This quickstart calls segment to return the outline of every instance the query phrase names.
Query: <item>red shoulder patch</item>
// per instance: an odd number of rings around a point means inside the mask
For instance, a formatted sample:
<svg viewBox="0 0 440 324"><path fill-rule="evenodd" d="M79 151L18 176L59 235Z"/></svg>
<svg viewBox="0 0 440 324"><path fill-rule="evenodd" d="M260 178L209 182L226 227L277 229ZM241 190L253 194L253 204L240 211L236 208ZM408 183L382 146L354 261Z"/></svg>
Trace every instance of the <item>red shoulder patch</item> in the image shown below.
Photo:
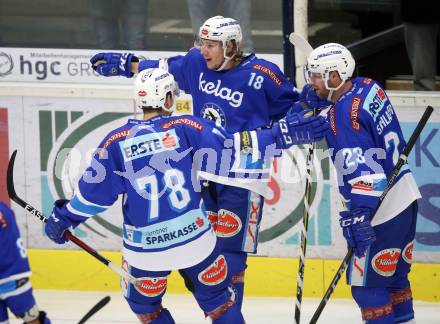
<svg viewBox="0 0 440 324"><path fill-rule="evenodd" d="M189 126L201 132L202 130L203 132L204 127L202 124L195 120L190 118L182 117L183 118L178 118L173 120L162 123L161 126L164 129L168 129L176 125L183 124L187 126Z"/></svg>
<svg viewBox="0 0 440 324"><path fill-rule="evenodd" d="M266 74L279 86L283 83L282 82L276 74L277 73L275 73L267 67L264 66L260 64L257 64L253 65L253 68L262 72Z"/></svg>
<svg viewBox="0 0 440 324"><path fill-rule="evenodd" d="M361 98L357 97L354 97L351 104L350 109L350 114L351 124L352 128L356 131L359 131L360 129L360 125L358 121L358 118L360 110L360 106Z"/></svg>
<svg viewBox="0 0 440 324"><path fill-rule="evenodd" d="M103 149L105 149L113 142L119 139L124 138L128 136L130 132L130 130L123 130L121 131L120 131L111 135L104 144L103 147Z"/></svg>
<svg viewBox="0 0 440 324"><path fill-rule="evenodd" d="M362 82L365 84L369 85L373 80L369 78L364 78Z"/></svg>

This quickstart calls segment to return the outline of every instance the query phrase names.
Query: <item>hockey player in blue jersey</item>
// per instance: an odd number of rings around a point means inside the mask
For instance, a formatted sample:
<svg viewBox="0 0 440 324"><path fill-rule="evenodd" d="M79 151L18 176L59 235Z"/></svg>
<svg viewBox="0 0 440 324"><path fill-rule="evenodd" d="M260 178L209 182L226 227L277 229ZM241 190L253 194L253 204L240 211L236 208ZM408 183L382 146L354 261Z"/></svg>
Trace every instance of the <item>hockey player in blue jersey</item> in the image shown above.
<svg viewBox="0 0 440 324"><path fill-rule="evenodd" d="M140 72L136 79L135 93L136 105L143 110L145 120L129 120L127 124L109 133L100 144L97 154L79 182L77 192L70 201L58 200L45 228L47 235L57 243L64 243L63 232L71 226L75 226L107 208L115 202L119 194L125 194L123 232L123 268L133 276L140 279L142 284L137 286L123 280L121 284L126 300L141 322L158 324L175 323L170 312L162 306L162 299L167 287L167 278L172 269L179 269L201 308L215 323L244 323L240 308L228 286L233 273L219 245L215 234L201 203L201 180L206 179L229 185L239 186L262 193L267 185L263 180L269 177L269 169L259 162L294 144L306 143L323 138L328 127L322 117L306 117L306 113L292 114L276 123L272 128L258 131L245 131L231 135L213 122L190 116L170 117L176 86L173 76L163 69L149 69Z"/></svg>
<svg viewBox="0 0 440 324"><path fill-rule="evenodd" d="M8 324L8 309L16 316L21 319L27 324L49 324L51 323L45 312L39 310L33 295L32 285L29 278L31 274L27 256L27 252L22 241L14 215L11 209L4 203L0 201L0 303L0 324Z"/></svg>
<svg viewBox="0 0 440 324"><path fill-rule="evenodd" d="M370 220L389 177L405 145L405 141L396 115L390 100L380 85L371 79L362 77L351 79L355 66L355 62L350 52L342 45L331 43L316 48L308 57L307 69L309 80L319 97L329 100L332 104L327 116L331 129L326 138L338 176L339 190L346 208L340 214L340 224L345 238L355 253L347 271L347 282L351 285L352 295L361 310L363 320L369 324L408 323L413 322L414 315L411 290L408 275L411 266L417 215L417 201L421 196L412 174L407 166L403 167L395 182L372 221Z"/></svg>
<svg viewBox="0 0 440 324"><path fill-rule="evenodd" d="M118 75L131 77L139 71L153 67L161 67L173 74L181 89L193 96L193 115L213 120L231 133L258 129L266 127L286 114L294 102L299 99L299 93L288 81L276 65L252 54L244 56L240 48L242 35L239 23L234 19L217 16L209 19L200 27L198 44L185 55L161 60L138 60L133 54L107 53L99 53L91 59L92 66L100 74L106 76ZM264 201L262 196L245 189L210 183L206 184L203 196L210 218L214 224L225 255L230 262L234 272L233 283L238 302L241 306L243 294L247 253L257 253L258 236Z"/></svg>

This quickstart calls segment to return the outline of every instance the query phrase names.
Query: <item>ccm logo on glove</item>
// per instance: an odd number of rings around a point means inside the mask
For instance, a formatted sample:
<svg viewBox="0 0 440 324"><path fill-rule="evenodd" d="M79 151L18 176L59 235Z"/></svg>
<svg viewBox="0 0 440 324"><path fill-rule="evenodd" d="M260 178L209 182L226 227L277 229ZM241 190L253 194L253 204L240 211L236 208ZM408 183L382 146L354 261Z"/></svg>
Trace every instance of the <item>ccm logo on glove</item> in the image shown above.
<svg viewBox="0 0 440 324"><path fill-rule="evenodd" d="M288 145L293 144L293 142L289 132L289 129L287 123L285 119L281 119L280 121L279 119L279 127L284 140L284 143Z"/></svg>
<svg viewBox="0 0 440 324"><path fill-rule="evenodd" d="M363 215L359 217L357 216L355 216L351 218L345 219L341 219L340 222L341 227L346 227L360 223L364 222L365 220L365 215Z"/></svg>

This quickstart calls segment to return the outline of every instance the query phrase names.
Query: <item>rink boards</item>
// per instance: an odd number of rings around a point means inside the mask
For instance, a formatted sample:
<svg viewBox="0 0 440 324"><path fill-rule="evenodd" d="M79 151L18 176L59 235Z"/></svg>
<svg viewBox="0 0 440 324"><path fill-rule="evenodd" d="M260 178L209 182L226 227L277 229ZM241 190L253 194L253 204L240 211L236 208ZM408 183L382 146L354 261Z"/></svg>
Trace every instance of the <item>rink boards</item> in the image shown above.
<svg viewBox="0 0 440 324"><path fill-rule="evenodd" d="M54 199L71 195L78 177L87 164L93 149L108 131L124 123L127 118L133 117L135 111L131 99L131 80L123 78L108 79L91 74L85 62L90 51L69 51L61 57L33 53L25 49L8 52L13 63L11 73L2 76L0 87L0 177L4 178L8 158L14 149L18 149L15 173L16 191L28 202L49 215ZM248 274L251 278L247 287L249 294L292 295L295 290L298 252L298 223L303 213L305 155L303 150L295 148L273 163L273 173L267 189L273 193L266 201L260 236L259 254L264 257L251 259ZM417 299L438 301L440 255L440 151L440 95L435 93L389 92L390 96L407 139L410 135L428 103L437 108L409 158L409 163L423 196L420 205L414 253L415 263L412 276L418 284L414 294ZM337 220L339 201L335 177L325 151L325 143L320 143L314 164L314 181L308 239L306 275L305 295L320 296L334 272L345 252L345 245ZM114 275L85 254L57 249L73 250L73 246L59 247L43 236L42 226L37 219L24 213L17 205L13 205L23 237L29 249L34 273L34 283L37 287L67 289L98 289L94 285L117 290L118 282ZM121 245L120 232L120 202L108 211L76 229L75 234L99 250L119 251ZM177 102L177 114L192 114L191 97L183 95ZM178 292L184 289L180 281L173 279L170 283L170 290ZM348 289L341 285L336 292L338 297L348 296ZM0 199L7 200L6 187L0 185ZM118 262L121 256L116 252L109 252ZM7 64L2 61L0 74L6 71ZM70 159L56 158L65 155L70 151ZM75 260L71 266L67 260ZM63 275L65 269L69 275Z"/></svg>
<svg viewBox="0 0 440 324"><path fill-rule="evenodd" d="M33 271L32 282L34 287L40 289L46 289L100 291L119 291L119 279L117 275L82 251L50 250L37 250L31 249L29 253L30 260ZM295 297L298 266L298 258L249 257L248 262L248 267L246 274L245 294L251 296L270 296ZM414 263L410 275L414 299L433 302L440 302L440 264ZM341 260L308 259L305 266L304 297L321 298L326 290L340 264ZM174 271L169 278L167 291L171 293L180 294L188 293L178 272ZM333 295L337 298L350 298L350 291L343 277L340 281ZM117 252L103 252L104 256L116 263L120 264L121 254Z"/></svg>

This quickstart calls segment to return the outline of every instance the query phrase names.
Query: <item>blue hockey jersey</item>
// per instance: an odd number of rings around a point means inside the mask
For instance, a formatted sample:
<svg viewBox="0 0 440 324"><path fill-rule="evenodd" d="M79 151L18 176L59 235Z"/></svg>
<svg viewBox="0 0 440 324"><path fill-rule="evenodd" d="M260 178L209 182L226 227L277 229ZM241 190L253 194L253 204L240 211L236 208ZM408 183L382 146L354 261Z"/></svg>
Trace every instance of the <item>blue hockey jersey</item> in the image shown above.
<svg viewBox="0 0 440 324"><path fill-rule="evenodd" d="M269 152L274 146L271 130L242 132L231 135L210 121L190 116L171 117L157 116L146 121L136 120L129 120L127 124L111 132L99 146L99 150L79 182L76 194L66 206L68 216L73 223L79 223L96 214L104 211L117 200L118 195L126 193L126 199L123 207L124 215L123 237L124 245L124 258L132 265L141 269L160 271L188 267L202 261L213 250L216 239L201 203L201 179L206 179L225 184L238 186L249 189L265 191L266 183L261 181L269 178L269 169L261 166L261 151L267 158L279 154L279 150Z"/></svg>
<svg viewBox="0 0 440 324"><path fill-rule="evenodd" d="M15 217L12 211L8 206L1 202L0 203L0 284L0 296L4 294L8 291L8 284L15 288L15 283L12 283L13 281L31 276L26 250L23 244L15 219Z"/></svg>
<svg viewBox="0 0 440 324"><path fill-rule="evenodd" d="M279 119L285 115L294 102L299 99L299 93L285 78L276 65L263 59L258 58L253 54L245 57L241 63L232 69L224 71L216 71L208 69L203 57L198 49L193 48L184 56L169 57L166 61L150 60L141 61L139 65L139 71L147 68L158 67L166 69L175 77L180 89L192 95L193 101L193 115L213 120L231 133L246 130L252 130L270 125L271 121Z"/></svg>
<svg viewBox="0 0 440 324"><path fill-rule="evenodd" d="M390 101L385 92L380 85L371 79L359 77L352 80L352 88L342 95L328 113L328 118L331 128L327 140L330 150L330 154L337 171L339 190L348 210L360 207L368 207L375 211L380 196L386 187L387 181L405 146L405 141L397 117ZM421 197L413 176L406 164L401 170L392 188L388 193L373 221L374 226L380 224L396 216L417 199Z"/></svg>

